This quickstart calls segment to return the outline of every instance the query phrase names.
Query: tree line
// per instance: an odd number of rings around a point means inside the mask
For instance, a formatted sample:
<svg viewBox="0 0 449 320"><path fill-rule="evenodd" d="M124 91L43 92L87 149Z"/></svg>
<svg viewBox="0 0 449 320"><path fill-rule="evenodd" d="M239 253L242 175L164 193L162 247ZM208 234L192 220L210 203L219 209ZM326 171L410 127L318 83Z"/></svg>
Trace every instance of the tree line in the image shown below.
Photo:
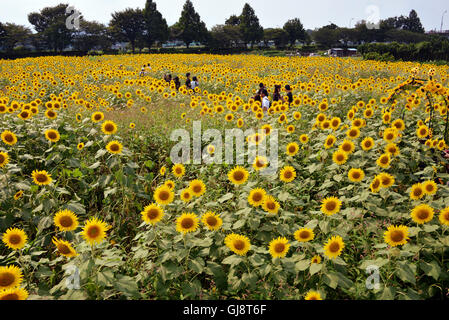
<svg viewBox="0 0 449 320"><path fill-rule="evenodd" d="M44 8L38 12L33 12L28 15L28 21L33 26L34 32L27 27L13 23L0 23L0 46L4 52L13 52L20 48L32 48L39 52L47 51L60 52L68 48L79 51L101 50L108 52L114 44L124 42L129 43L132 52L155 46L159 47L168 41L181 40L188 48L193 43L200 43L210 48L245 48L257 45L273 43L278 48L294 47L296 43L309 44L314 41L318 48L327 49L333 46L353 46L365 43L380 42L417 43L428 40L416 11L412 10L408 16L393 17L380 21L379 28L371 28L369 22L361 21L352 28L339 27L332 23L315 30L305 30L299 18L292 19L286 22L282 28L263 28L254 10L249 4L245 4L240 15L232 15L223 24L217 25L208 30L190 0L186 0L179 21L169 27L167 21L157 9L156 3L151 0L147 0L144 8L129 8L112 13L110 22L106 25L95 21L86 21L81 14L79 29L71 29L66 26L68 4L63 4Z"/></svg>

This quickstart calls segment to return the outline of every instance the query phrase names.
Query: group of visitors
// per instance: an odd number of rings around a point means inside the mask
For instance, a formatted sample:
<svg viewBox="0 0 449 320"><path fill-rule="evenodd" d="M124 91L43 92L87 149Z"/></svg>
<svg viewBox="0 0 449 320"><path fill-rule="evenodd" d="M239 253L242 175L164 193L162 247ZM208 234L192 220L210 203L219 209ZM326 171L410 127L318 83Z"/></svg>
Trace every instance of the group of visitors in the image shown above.
<svg viewBox="0 0 449 320"><path fill-rule="evenodd" d="M261 102L262 108L265 114L270 109L271 105L271 103L268 97L269 96L268 91L262 82L259 85L259 89L256 94L254 98L255 101L257 101ZM284 99L281 94L281 85L275 85L274 91L272 99L273 102L278 101L283 101ZM285 87L286 95L287 96L289 105L293 102L293 97L292 90L290 85L286 85Z"/></svg>
<svg viewBox="0 0 449 320"><path fill-rule="evenodd" d="M186 78L185 85L187 87L185 88L195 90L198 86L199 88L199 82L197 77L195 75L191 80L191 74L189 73L186 74ZM181 83L179 78L177 75L176 77L172 79L172 75L170 74L166 74L164 77L164 79L169 85L173 79L174 85L175 83L176 90L179 90Z"/></svg>

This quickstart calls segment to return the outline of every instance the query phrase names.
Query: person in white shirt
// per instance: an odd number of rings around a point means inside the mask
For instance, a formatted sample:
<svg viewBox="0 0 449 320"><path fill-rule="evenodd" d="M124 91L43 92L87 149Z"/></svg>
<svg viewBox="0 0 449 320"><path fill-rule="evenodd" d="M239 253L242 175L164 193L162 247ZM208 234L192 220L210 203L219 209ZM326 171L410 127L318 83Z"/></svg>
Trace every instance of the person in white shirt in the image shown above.
<svg viewBox="0 0 449 320"><path fill-rule="evenodd" d="M268 93L266 89L264 89L261 91L262 103L262 108L264 113L267 113L270 107L270 102L268 98Z"/></svg>
<svg viewBox="0 0 449 320"><path fill-rule="evenodd" d="M197 77L193 77L191 83L191 89L194 90L195 90L195 88L199 86L199 83Z"/></svg>

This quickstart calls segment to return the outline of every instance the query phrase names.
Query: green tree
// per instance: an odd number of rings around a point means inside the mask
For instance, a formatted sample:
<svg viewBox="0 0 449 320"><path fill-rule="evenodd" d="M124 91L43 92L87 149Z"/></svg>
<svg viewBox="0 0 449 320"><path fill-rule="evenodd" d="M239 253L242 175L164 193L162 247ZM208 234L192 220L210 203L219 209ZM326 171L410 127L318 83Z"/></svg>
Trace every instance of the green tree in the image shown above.
<svg viewBox="0 0 449 320"><path fill-rule="evenodd" d="M269 40L270 41L274 41L276 48L284 48L289 42L289 38L288 34L284 29L276 28L267 28L269 29L264 29L264 37L263 39L266 46L267 46Z"/></svg>
<svg viewBox="0 0 449 320"><path fill-rule="evenodd" d="M411 10L407 19L406 18L402 29L407 30L413 32L420 33L424 33L424 29L416 11L415 10Z"/></svg>
<svg viewBox="0 0 449 320"><path fill-rule="evenodd" d="M207 44L211 47L216 48L224 48L237 47L241 39L241 35L239 26L229 25L216 25L211 29L210 34L210 42Z"/></svg>
<svg viewBox="0 0 449 320"><path fill-rule="evenodd" d="M110 25L111 31L117 41L127 41L131 44L132 52L135 53L136 42L138 38L143 34L144 26L144 20L143 13L141 9L134 9L128 8L123 11L117 12L112 13L112 20L110 21Z"/></svg>
<svg viewBox="0 0 449 320"><path fill-rule="evenodd" d="M32 33L30 29L24 26L11 23L7 23L3 26L5 33L3 44L4 47L7 52L13 51L13 50L18 44L25 45L30 39Z"/></svg>
<svg viewBox="0 0 449 320"><path fill-rule="evenodd" d="M176 36L185 42L188 49L190 45L193 41L206 41L208 36L208 32L205 23L201 19L199 15L195 10L191 1L190 0L186 0L185 4L184 4L180 19L176 25L179 33Z"/></svg>
<svg viewBox="0 0 449 320"><path fill-rule="evenodd" d="M160 12L157 9L157 5L151 0L147 0L143 13L144 17L144 37L146 41L149 50L155 42L165 42L169 36L169 32L167 23Z"/></svg>
<svg viewBox="0 0 449 320"><path fill-rule="evenodd" d="M305 42L307 37L306 32L299 18L295 18L295 19L288 20L285 24L283 28L286 32L288 36L288 40L290 44L291 47L293 47L297 40Z"/></svg>
<svg viewBox="0 0 449 320"><path fill-rule="evenodd" d="M242 13L240 17L240 27L242 35L242 39L245 44L251 43L251 47L253 47L254 43L259 41L263 39L264 34L263 27L260 25L259 20L255 13L254 9L247 3L244 6Z"/></svg>
<svg viewBox="0 0 449 320"><path fill-rule="evenodd" d="M74 31L67 28L66 23L68 16L66 13L68 6L67 4L60 4L54 7L48 7L44 8L39 12L33 12L28 15L28 20L34 27L34 28L45 40L47 47L57 52L62 50L71 43L73 32Z"/></svg>
<svg viewBox="0 0 449 320"><path fill-rule="evenodd" d="M326 48L330 48L335 45L338 44L340 39L341 35L339 28L335 24L331 24L323 27L313 32L313 39L322 47Z"/></svg>
<svg viewBox="0 0 449 320"><path fill-rule="evenodd" d="M80 22L80 29L75 32L73 39L73 44L76 50L85 51L96 49L101 49L103 50L111 48L112 42L107 27L103 24L93 21L93 22L82 20Z"/></svg>
<svg viewBox="0 0 449 320"><path fill-rule="evenodd" d="M231 15L225 22L225 25L234 26L239 26L240 24L240 19L239 17L235 15Z"/></svg>

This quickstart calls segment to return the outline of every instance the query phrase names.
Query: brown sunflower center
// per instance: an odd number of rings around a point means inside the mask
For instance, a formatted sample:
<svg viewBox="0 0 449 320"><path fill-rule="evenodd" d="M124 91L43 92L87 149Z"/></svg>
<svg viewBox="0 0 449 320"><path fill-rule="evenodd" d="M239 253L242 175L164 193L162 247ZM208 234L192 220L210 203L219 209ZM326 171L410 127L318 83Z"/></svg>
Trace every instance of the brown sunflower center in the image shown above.
<svg viewBox="0 0 449 320"><path fill-rule="evenodd" d="M418 188L414 189L414 193L413 191L414 196L418 197L422 195L423 194L423 190L421 188Z"/></svg>
<svg viewBox="0 0 449 320"><path fill-rule="evenodd" d="M117 144L113 144L110 146L110 150L114 152L120 151L119 150L119 145Z"/></svg>
<svg viewBox="0 0 449 320"><path fill-rule="evenodd" d="M370 148L372 145L371 141L366 141L365 144L365 148Z"/></svg>
<svg viewBox="0 0 449 320"><path fill-rule="evenodd" d="M277 243L274 247L274 251L277 253L282 253L285 249L285 244L283 243Z"/></svg>
<svg viewBox="0 0 449 320"><path fill-rule="evenodd" d="M159 211L156 209L150 209L147 213L147 217L151 220L152 220L156 219L159 215Z"/></svg>
<svg viewBox="0 0 449 320"><path fill-rule="evenodd" d="M340 249L340 244L337 242L332 242L330 246L329 247L329 251L333 253L335 253L339 251Z"/></svg>
<svg viewBox="0 0 449 320"><path fill-rule="evenodd" d="M233 244L235 249L238 250L243 250L245 248L245 244L244 241L240 240L235 240Z"/></svg>
<svg viewBox="0 0 449 320"><path fill-rule="evenodd" d="M184 218L181 223L181 226L185 229L189 229L193 227L194 223L193 219L191 218Z"/></svg>
<svg viewBox="0 0 449 320"><path fill-rule="evenodd" d="M14 283L15 279L15 275L9 272L5 272L0 274L0 287L7 287Z"/></svg>
<svg viewBox="0 0 449 320"><path fill-rule="evenodd" d="M68 228L72 226L73 225L73 221L71 217L67 216L64 216L59 219L59 223L65 228Z"/></svg>
<svg viewBox="0 0 449 320"><path fill-rule="evenodd" d="M259 192L255 192L257 193L254 193L252 197L255 202L259 202L263 199L263 195Z"/></svg>
<svg viewBox="0 0 449 320"><path fill-rule="evenodd" d="M266 203L266 207L270 210L275 210L276 206L274 202L270 201Z"/></svg>
<svg viewBox="0 0 449 320"><path fill-rule="evenodd" d="M293 173L290 171L285 171L284 173L284 177L287 179L289 179L293 177Z"/></svg>
<svg viewBox="0 0 449 320"><path fill-rule="evenodd" d="M336 202L332 201L328 201L330 202L327 202L325 206L328 211L332 211L335 210L337 205Z"/></svg>
<svg viewBox="0 0 449 320"><path fill-rule="evenodd" d="M43 183L47 181L48 179L48 177L44 174L37 174L36 176L36 180L41 183Z"/></svg>
<svg viewBox="0 0 449 320"><path fill-rule="evenodd" d="M161 191L159 195L159 198L164 201L169 199L169 192L164 190L165 191Z"/></svg>
<svg viewBox="0 0 449 320"><path fill-rule="evenodd" d="M430 214L428 210L424 209L420 210L419 210L417 214L418 218L423 220L428 218Z"/></svg>
<svg viewBox="0 0 449 320"><path fill-rule="evenodd" d="M302 239L308 239L310 236L310 232L308 231L302 231L301 233L300 231L299 237Z"/></svg>
<svg viewBox="0 0 449 320"><path fill-rule="evenodd" d="M89 235L89 238L95 238L99 236L100 234L100 228L97 226L93 226L89 227L89 228L87 232L88 237Z"/></svg>
<svg viewBox="0 0 449 320"><path fill-rule="evenodd" d="M404 235L403 232L399 231L400 230L396 230L392 232L390 237L393 242L400 242L404 239Z"/></svg>
<svg viewBox="0 0 449 320"><path fill-rule="evenodd" d="M48 132L48 138L53 140L57 138L57 134L53 131L49 131L51 132Z"/></svg>
<svg viewBox="0 0 449 320"><path fill-rule="evenodd" d="M14 141L14 137L10 134L6 134L4 137L5 140L10 143Z"/></svg>
<svg viewBox="0 0 449 320"><path fill-rule="evenodd" d="M356 171L352 173L352 174L353 179L357 179L356 180L360 179L361 175L360 172Z"/></svg>
<svg viewBox="0 0 449 320"><path fill-rule="evenodd" d="M101 120L101 115L100 114L96 114L94 117L94 119L98 121Z"/></svg>
<svg viewBox="0 0 449 320"><path fill-rule="evenodd" d="M235 173L234 171L233 178L237 181L242 181L244 178L244 173L241 171L236 171Z"/></svg>
<svg viewBox="0 0 449 320"><path fill-rule="evenodd" d="M289 153L294 153L296 150L297 149L293 146L292 146L290 147L289 148Z"/></svg>
<svg viewBox="0 0 449 320"><path fill-rule="evenodd" d="M71 253L71 251L69 247L67 245L63 244L58 244L58 250L61 254L66 255Z"/></svg>
<svg viewBox="0 0 449 320"><path fill-rule="evenodd" d="M105 131L108 132L113 132L115 128L115 126L109 123L105 125Z"/></svg>
<svg viewBox="0 0 449 320"><path fill-rule="evenodd" d="M351 145L349 144L343 144L342 149L343 151L347 152L351 151Z"/></svg>
<svg viewBox="0 0 449 320"><path fill-rule="evenodd" d="M387 157L382 157L380 161L380 163L386 165L384 164L388 164L389 160L389 158Z"/></svg>
<svg viewBox="0 0 449 320"><path fill-rule="evenodd" d="M1 300L19 300L19 296L15 293L11 293L9 294L8 294L2 297Z"/></svg>
<svg viewBox="0 0 449 320"><path fill-rule="evenodd" d="M6 157L2 154L0 154L0 164L4 163L6 159Z"/></svg>
<svg viewBox="0 0 449 320"><path fill-rule="evenodd" d="M209 216L206 220L206 221L208 225L214 227L212 226L216 226L218 222L216 218L213 216Z"/></svg>

